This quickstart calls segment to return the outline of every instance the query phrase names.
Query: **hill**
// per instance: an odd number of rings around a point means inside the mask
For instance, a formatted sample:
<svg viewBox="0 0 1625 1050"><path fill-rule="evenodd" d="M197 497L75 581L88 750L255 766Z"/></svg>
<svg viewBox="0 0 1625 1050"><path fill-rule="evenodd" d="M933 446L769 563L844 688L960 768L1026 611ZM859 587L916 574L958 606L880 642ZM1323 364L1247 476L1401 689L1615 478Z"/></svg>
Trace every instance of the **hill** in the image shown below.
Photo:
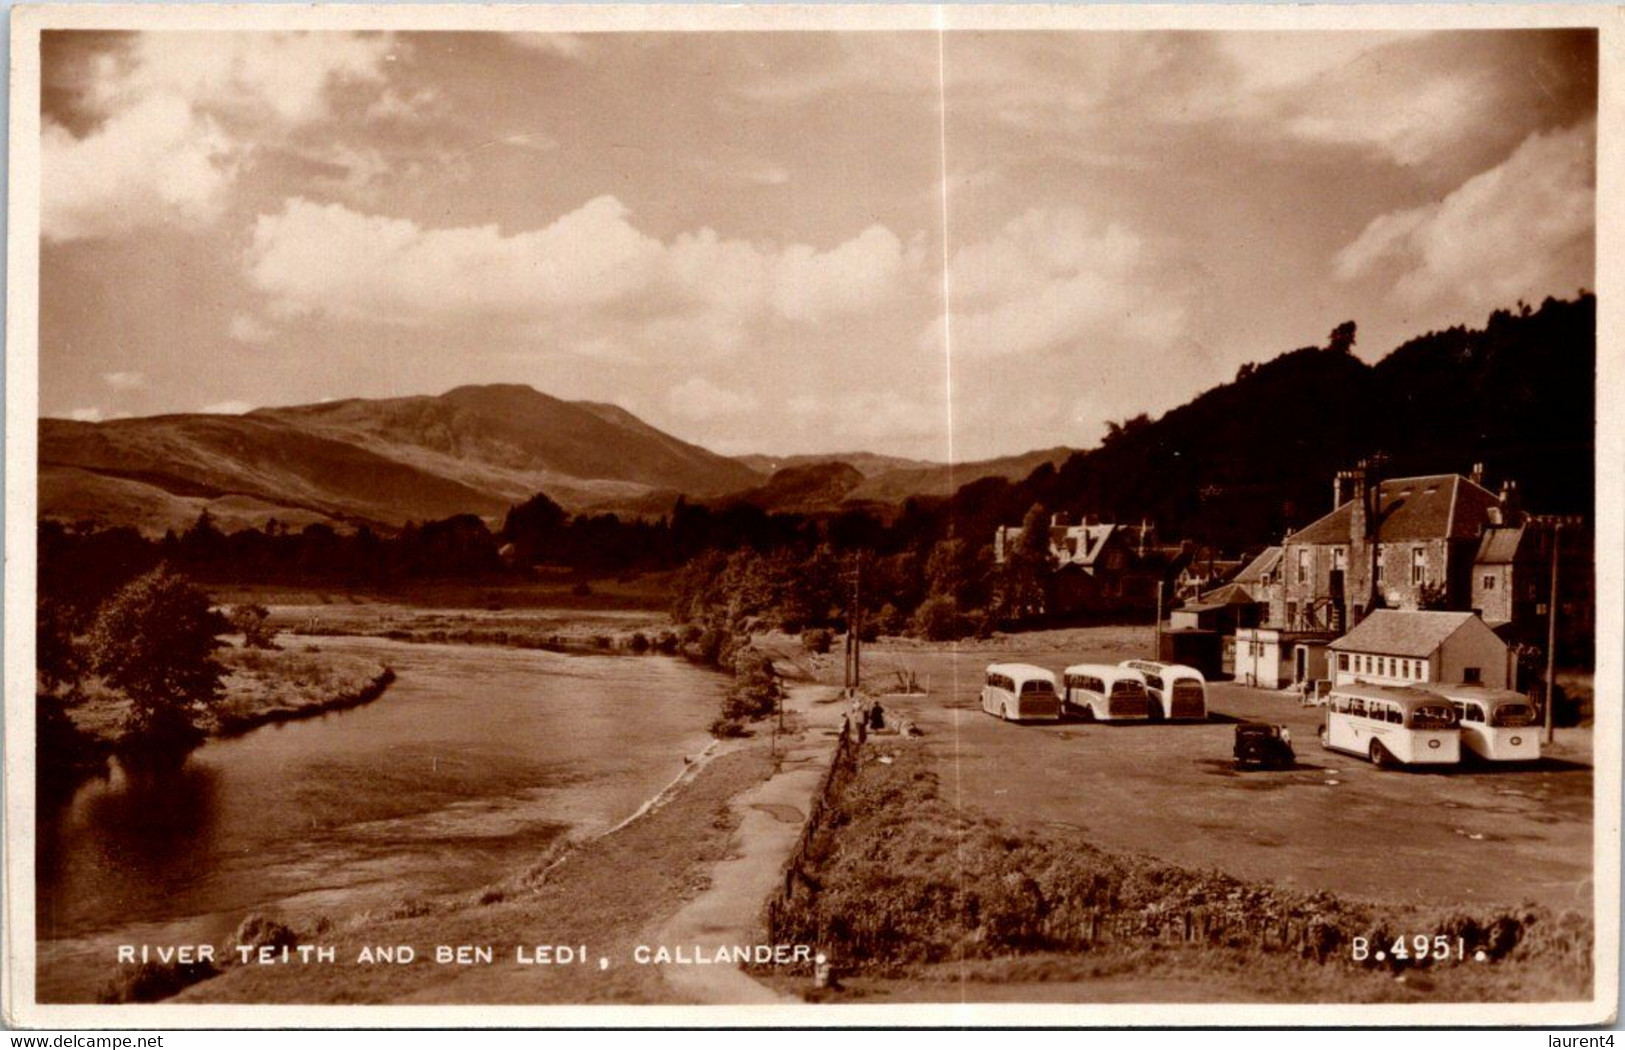
<svg viewBox="0 0 1625 1050"><path fill-rule="evenodd" d="M243 416L174 415L90 423L45 418L40 424L40 515L52 519L138 525L150 531L186 524L205 507L225 521L366 522L389 526L466 512L492 517L542 489L572 509L667 489L714 495L749 487L761 480L749 467L658 431L615 406L562 401L523 386L469 386L435 397L343 401L258 410Z"/></svg>
<svg viewBox="0 0 1625 1050"><path fill-rule="evenodd" d="M1334 472L1376 452L1387 455L1389 476L1470 470L1482 462L1491 480L1517 479L1525 506L1538 512L1591 514L1594 500L1595 428L1595 298L1586 293L1569 302L1549 298L1538 310L1496 311L1481 330L1458 327L1413 338L1370 366L1339 345L1299 348L1260 365L1245 365L1234 379L1153 420L1142 416L1117 424L1099 448L1072 455L1058 466L1043 465L1018 484L988 478L957 489L951 510L965 535L989 535L998 523L1016 524L1033 504L1120 521L1154 520L1165 538L1189 538L1236 550L1270 543L1330 510Z"/></svg>

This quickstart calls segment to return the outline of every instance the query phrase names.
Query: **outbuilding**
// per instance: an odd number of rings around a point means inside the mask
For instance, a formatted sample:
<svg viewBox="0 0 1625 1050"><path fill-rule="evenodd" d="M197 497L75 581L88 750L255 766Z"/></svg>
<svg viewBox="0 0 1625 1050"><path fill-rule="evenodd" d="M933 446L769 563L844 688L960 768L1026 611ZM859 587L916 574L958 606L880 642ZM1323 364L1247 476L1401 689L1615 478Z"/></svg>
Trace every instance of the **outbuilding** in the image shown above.
<svg viewBox="0 0 1625 1050"><path fill-rule="evenodd" d="M1331 643L1334 683L1341 684L1357 681L1387 685L1408 685L1426 683L1464 683L1498 689L1507 688L1509 659L1507 645L1475 612L1382 610L1373 611L1355 628Z"/></svg>

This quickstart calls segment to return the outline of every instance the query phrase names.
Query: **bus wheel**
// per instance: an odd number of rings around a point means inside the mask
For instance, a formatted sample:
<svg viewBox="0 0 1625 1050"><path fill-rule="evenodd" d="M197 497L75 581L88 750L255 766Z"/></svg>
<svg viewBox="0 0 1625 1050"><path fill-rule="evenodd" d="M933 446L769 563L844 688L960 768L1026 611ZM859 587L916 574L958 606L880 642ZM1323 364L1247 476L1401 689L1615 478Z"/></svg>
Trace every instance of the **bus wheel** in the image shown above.
<svg viewBox="0 0 1625 1050"><path fill-rule="evenodd" d="M1381 742L1373 740L1370 746L1369 753L1371 763L1378 768L1387 768L1391 763L1391 756Z"/></svg>
<svg viewBox="0 0 1625 1050"><path fill-rule="evenodd" d="M1007 705L1003 705L1001 708L1001 716L1004 721L1009 722L1010 718L1009 710Z"/></svg>
<svg viewBox="0 0 1625 1050"><path fill-rule="evenodd" d="M1095 722L1095 714L1091 705L1085 704L1081 709L1079 715L1080 720L1084 722Z"/></svg>
<svg viewBox="0 0 1625 1050"><path fill-rule="evenodd" d="M1323 749L1330 750L1329 735L1329 728L1326 726L1322 726L1319 731L1319 740Z"/></svg>

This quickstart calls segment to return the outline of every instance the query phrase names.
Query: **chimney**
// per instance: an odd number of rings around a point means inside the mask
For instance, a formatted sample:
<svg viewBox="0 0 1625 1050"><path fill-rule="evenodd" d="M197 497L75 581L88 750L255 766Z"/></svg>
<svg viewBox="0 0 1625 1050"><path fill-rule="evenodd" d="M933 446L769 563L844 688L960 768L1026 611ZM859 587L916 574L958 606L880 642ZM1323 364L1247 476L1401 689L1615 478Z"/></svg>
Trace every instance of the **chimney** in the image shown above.
<svg viewBox="0 0 1625 1050"><path fill-rule="evenodd" d="M1343 472L1339 477L1346 476L1348 483L1348 499L1352 501L1350 524L1350 543L1357 546L1365 542L1368 536L1368 521L1367 462L1363 459L1353 470Z"/></svg>
<svg viewBox="0 0 1625 1050"><path fill-rule="evenodd" d="M1351 471L1346 470L1337 472L1334 478L1332 509L1336 509L1351 498L1352 482L1353 475Z"/></svg>
<svg viewBox="0 0 1625 1050"><path fill-rule="evenodd" d="M1522 517L1521 498L1516 480L1507 479L1502 482L1499 494L1499 503L1502 519L1507 525L1515 525L1519 523Z"/></svg>
<svg viewBox="0 0 1625 1050"><path fill-rule="evenodd" d="M1470 476L1470 480L1474 483L1482 487L1484 483L1485 475L1485 465L1481 462L1474 462Z"/></svg>

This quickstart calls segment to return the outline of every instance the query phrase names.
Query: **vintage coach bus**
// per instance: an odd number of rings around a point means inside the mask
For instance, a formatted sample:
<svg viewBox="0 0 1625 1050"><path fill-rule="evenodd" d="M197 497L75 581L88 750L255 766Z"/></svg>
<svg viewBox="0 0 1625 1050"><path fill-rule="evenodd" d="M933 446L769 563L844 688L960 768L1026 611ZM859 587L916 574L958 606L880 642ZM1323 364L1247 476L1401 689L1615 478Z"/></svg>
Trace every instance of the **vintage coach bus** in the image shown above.
<svg viewBox="0 0 1625 1050"><path fill-rule="evenodd" d="M1066 668L1063 675L1062 713L1093 721L1146 720L1149 716L1149 699L1144 678L1138 671L1120 666L1097 664L1078 664Z"/></svg>
<svg viewBox="0 0 1625 1050"><path fill-rule="evenodd" d="M1460 731L1452 702L1433 692L1418 688L1349 683L1335 687L1328 696L1325 719L1320 731L1321 747L1365 757L1380 768L1402 765L1457 765L1460 760Z"/></svg>
<svg viewBox="0 0 1625 1050"><path fill-rule="evenodd" d="M1182 719L1202 720L1207 718L1205 678L1201 672L1188 666L1141 659L1121 661L1119 666L1140 672L1146 684L1149 701L1149 714L1152 719Z"/></svg>
<svg viewBox="0 0 1625 1050"><path fill-rule="evenodd" d="M981 693L981 707L984 712L1010 721L1059 720L1061 706L1053 673L1045 669L1027 664L992 664L987 667L985 683Z"/></svg>
<svg viewBox="0 0 1625 1050"><path fill-rule="evenodd" d="M1537 711L1528 698L1517 692L1463 684L1430 684L1424 688L1437 693L1453 705L1461 731L1461 742L1466 755L1493 762L1521 762L1538 760L1542 756Z"/></svg>

